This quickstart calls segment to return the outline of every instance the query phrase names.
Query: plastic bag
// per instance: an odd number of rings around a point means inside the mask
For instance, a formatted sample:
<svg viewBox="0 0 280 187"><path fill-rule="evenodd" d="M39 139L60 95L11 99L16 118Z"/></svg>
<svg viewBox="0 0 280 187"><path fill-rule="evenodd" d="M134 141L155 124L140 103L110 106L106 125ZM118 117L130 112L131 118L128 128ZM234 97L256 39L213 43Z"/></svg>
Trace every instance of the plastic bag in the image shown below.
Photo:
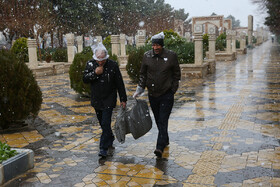
<svg viewBox="0 0 280 187"><path fill-rule="evenodd" d="M130 132L131 132L134 139L137 139L142 136L146 134L152 127L152 122L151 117L149 112L149 108L147 102L144 100L134 100L136 101L132 103L132 106L130 110L128 110L127 115L127 121L129 128Z"/></svg>
<svg viewBox="0 0 280 187"><path fill-rule="evenodd" d="M125 141L125 135L130 133L130 131L127 121L127 108L123 109L124 108L121 108L116 118L115 129L115 135L117 139L120 143L124 143Z"/></svg>
<svg viewBox="0 0 280 187"><path fill-rule="evenodd" d="M104 45L101 43L100 43L96 46L97 45L92 46L93 55L93 59L97 61L102 61L108 58L109 58L108 52ZM103 56L101 59L100 56Z"/></svg>

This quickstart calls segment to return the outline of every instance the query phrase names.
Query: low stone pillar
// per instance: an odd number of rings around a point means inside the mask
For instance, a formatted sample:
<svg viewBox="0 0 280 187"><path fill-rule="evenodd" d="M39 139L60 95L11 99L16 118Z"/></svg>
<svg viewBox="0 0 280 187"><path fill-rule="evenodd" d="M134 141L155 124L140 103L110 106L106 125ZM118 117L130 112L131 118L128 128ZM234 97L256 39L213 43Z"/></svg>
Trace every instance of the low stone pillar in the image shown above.
<svg viewBox="0 0 280 187"><path fill-rule="evenodd" d="M121 50L120 55L122 56L126 56L126 45L125 47L126 43L126 35L124 34L120 34L120 48Z"/></svg>
<svg viewBox="0 0 280 187"><path fill-rule="evenodd" d="M12 47L16 41L17 40L12 40Z"/></svg>
<svg viewBox="0 0 280 187"><path fill-rule="evenodd" d="M257 44L260 45L263 43L263 31L262 27L260 28L258 28L257 31Z"/></svg>
<svg viewBox="0 0 280 187"><path fill-rule="evenodd" d="M191 41L191 33L189 32L185 32L185 37L188 43L189 42Z"/></svg>
<svg viewBox="0 0 280 187"><path fill-rule="evenodd" d="M145 40L146 40L145 36L137 36L137 42L136 46L138 47L146 45L145 44Z"/></svg>
<svg viewBox="0 0 280 187"><path fill-rule="evenodd" d="M127 38L128 44L129 45L133 45L133 37L131 36Z"/></svg>
<svg viewBox="0 0 280 187"><path fill-rule="evenodd" d="M29 63L29 67L32 68L36 68L38 67L37 52L37 44L35 39L28 39L27 42L28 47Z"/></svg>
<svg viewBox="0 0 280 187"><path fill-rule="evenodd" d="M67 45L67 49L68 61L70 63L72 63L74 58L75 53L74 40L74 34L70 33L68 34L66 34Z"/></svg>
<svg viewBox="0 0 280 187"><path fill-rule="evenodd" d="M239 33L237 33L236 40L239 42L240 46L239 44L239 49L241 49L241 37ZM238 50L237 46L236 47Z"/></svg>
<svg viewBox="0 0 280 187"><path fill-rule="evenodd" d="M215 43L216 45L216 27L214 25L210 25L208 26L209 42L209 59L215 59L215 53L216 49L214 48L216 48Z"/></svg>
<svg viewBox="0 0 280 187"><path fill-rule="evenodd" d="M236 31L231 31L231 36L232 50L233 53L236 53Z"/></svg>
<svg viewBox="0 0 280 187"><path fill-rule="evenodd" d="M262 26L261 29L261 43L264 43L264 30Z"/></svg>
<svg viewBox="0 0 280 187"><path fill-rule="evenodd" d="M118 58L120 65L125 67L127 63L128 57L126 54L126 35L124 34L120 34L120 47L121 51L120 52L120 56Z"/></svg>
<svg viewBox="0 0 280 187"><path fill-rule="evenodd" d="M120 54L120 35L111 35L112 50L112 55L115 55L119 56Z"/></svg>
<svg viewBox="0 0 280 187"><path fill-rule="evenodd" d="M252 43L253 35L253 17L254 16L250 15L248 17L248 45L251 46L252 46L253 42Z"/></svg>
<svg viewBox="0 0 280 187"><path fill-rule="evenodd" d="M227 30L226 33L227 36L226 37L227 42L226 40L227 51L225 52L229 53L232 53L232 41L231 30Z"/></svg>
<svg viewBox="0 0 280 187"><path fill-rule="evenodd" d="M138 30L137 35L136 46L139 47L145 45L146 37L146 30Z"/></svg>
<svg viewBox="0 0 280 187"><path fill-rule="evenodd" d="M245 33L241 33L241 37L240 35L241 39L240 44L240 49L244 50L246 47L246 34Z"/></svg>
<svg viewBox="0 0 280 187"><path fill-rule="evenodd" d="M83 50L83 36L77 36L76 40L77 40L78 49L78 53L81 53Z"/></svg>
<svg viewBox="0 0 280 187"><path fill-rule="evenodd" d="M95 36L95 38L97 42L98 43L102 43L103 39L102 41L102 36Z"/></svg>
<svg viewBox="0 0 280 187"><path fill-rule="evenodd" d="M202 65L203 63L203 29L201 24L195 24L194 27L194 37L195 53L195 65Z"/></svg>

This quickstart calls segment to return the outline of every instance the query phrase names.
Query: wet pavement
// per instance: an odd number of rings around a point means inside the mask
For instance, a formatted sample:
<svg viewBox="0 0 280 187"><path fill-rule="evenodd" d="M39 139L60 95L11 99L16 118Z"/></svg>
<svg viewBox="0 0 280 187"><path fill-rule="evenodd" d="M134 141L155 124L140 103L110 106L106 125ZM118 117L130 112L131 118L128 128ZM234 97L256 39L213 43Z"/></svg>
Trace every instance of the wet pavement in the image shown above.
<svg viewBox="0 0 280 187"><path fill-rule="evenodd" d="M280 61L280 46L267 42L249 51L247 55L239 55L237 60L233 62L217 62L217 73L204 79L185 79L180 82L180 87L175 96L175 104L169 122L169 129L170 145L164 150L163 159L156 159L154 152L157 134L157 129L154 122L151 131L144 136L135 141L131 135L126 136L125 144L114 142L115 149L110 156L105 159L99 159L98 154L99 137L101 132L93 109L88 98L81 97L70 88L68 74L39 78L37 79L43 93L43 104L38 118L28 128L15 133L0 134L0 140L6 142L11 146L29 148L35 152L35 168L9 182L4 186L139 186L247 186L280 186ZM127 92L130 100L137 85L130 82L129 78L125 78ZM113 123L114 123L118 107L114 111ZM147 100L147 95L142 98Z"/></svg>

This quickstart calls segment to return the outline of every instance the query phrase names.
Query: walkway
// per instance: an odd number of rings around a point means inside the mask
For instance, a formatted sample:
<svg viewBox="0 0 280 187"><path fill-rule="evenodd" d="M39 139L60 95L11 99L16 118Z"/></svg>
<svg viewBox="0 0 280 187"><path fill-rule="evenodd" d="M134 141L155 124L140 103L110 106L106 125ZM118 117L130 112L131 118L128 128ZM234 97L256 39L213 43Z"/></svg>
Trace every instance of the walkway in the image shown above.
<svg viewBox="0 0 280 187"><path fill-rule="evenodd" d="M35 128L29 127L29 131L0 135L0 140L6 142L12 146L30 148L35 151L35 168L5 185L8 186L118 186L151 186L155 185L180 186L280 186L280 71L280 46L266 42L265 44L248 51L248 55L239 55L236 62L217 62L217 70L216 74L204 80L181 80L179 91L175 94L176 102L169 121L170 145L166 148L162 159L156 159L153 153L155 146L157 131L155 123L149 133L137 140L130 135L126 135L126 143L120 144L116 140L114 144L116 148L114 154L106 159L101 159L97 156L100 131L94 112L90 105L89 100L78 95L70 89L68 74L49 77L39 78L39 84L43 92L43 104L39 116L34 122ZM136 86L125 79L130 100Z"/></svg>

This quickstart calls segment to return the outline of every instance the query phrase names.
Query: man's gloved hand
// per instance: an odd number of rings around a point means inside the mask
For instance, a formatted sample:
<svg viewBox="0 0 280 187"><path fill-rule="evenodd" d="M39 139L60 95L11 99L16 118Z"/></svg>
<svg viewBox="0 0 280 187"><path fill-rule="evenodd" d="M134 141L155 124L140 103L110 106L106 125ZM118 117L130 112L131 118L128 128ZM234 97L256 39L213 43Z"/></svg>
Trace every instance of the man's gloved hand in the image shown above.
<svg viewBox="0 0 280 187"><path fill-rule="evenodd" d="M134 94L133 93L133 98L135 98L139 96L142 96L144 93L144 89L138 85L136 90Z"/></svg>

